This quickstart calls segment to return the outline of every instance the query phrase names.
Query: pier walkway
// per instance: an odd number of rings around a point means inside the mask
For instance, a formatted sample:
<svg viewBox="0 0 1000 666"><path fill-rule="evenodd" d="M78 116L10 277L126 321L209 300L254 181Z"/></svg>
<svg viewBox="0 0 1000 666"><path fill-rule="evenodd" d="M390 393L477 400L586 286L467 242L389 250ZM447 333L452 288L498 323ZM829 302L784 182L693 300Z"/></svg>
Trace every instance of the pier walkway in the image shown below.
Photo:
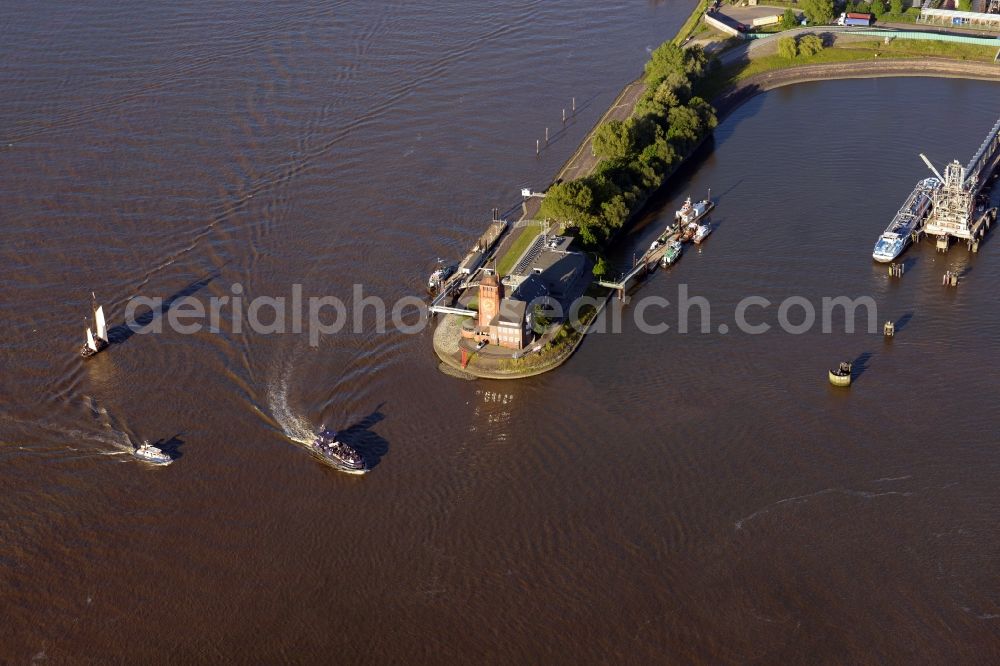
<svg viewBox="0 0 1000 666"><path fill-rule="evenodd" d="M657 238L660 242L658 247L649 250L636 260L633 267L627 272L615 281L607 280L598 280L597 285L617 291L620 299L624 297L624 293L632 282L654 271L666 253L670 243L680 238L680 232L676 224L672 224Z"/></svg>

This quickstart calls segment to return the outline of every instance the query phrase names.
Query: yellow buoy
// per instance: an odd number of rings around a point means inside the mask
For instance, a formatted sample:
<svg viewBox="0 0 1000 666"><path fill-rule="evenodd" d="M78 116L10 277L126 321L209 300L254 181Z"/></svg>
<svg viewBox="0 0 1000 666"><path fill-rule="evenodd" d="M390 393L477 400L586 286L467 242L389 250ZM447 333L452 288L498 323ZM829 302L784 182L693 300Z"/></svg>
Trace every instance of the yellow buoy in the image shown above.
<svg viewBox="0 0 1000 666"><path fill-rule="evenodd" d="M851 378L852 366L851 362L841 362L837 370L829 370L829 380L832 385L845 387L850 386L852 377Z"/></svg>

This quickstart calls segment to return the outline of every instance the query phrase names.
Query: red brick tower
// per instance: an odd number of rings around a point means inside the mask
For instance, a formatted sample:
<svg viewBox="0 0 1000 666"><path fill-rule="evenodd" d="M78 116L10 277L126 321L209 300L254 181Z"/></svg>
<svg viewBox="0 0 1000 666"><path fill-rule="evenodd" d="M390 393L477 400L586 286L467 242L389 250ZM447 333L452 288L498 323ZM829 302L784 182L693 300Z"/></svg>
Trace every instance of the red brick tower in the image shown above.
<svg viewBox="0 0 1000 666"><path fill-rule="evenodd" d="M494 274L491 272L485 274L481 280L479 288L479 327L482 332L488 332L488 328L491 322L498 313L502 296L502 287Z"/></svg>

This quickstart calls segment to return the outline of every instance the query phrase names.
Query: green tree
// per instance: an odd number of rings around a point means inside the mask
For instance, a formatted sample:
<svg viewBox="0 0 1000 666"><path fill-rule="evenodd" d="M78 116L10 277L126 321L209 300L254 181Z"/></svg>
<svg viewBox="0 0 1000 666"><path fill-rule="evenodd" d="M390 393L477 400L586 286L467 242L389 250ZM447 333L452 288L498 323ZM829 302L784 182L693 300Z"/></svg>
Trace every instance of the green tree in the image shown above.
<svg viewBox="0 0 1000 666"><path fill-rule="evenodd" d="M551 323L552 319L552 313L545 305L538 303L534 306L533 315L534 324L533 328L534 332L540 334L545 332Z"/></svg>
<svg viewBox="0 0 1000 666"><path fill-rule="evenodd" d="M645 66L646 81L658 83L664 79L670 72L685 72L685 54L683 48L668 41L663 44L652 52L650 59Z"/></svg>
<svg viewBox="0 0 1000 666"><path fill-rule="evenodd" d="M601 205L601 216L606 228L615 229L620 228L628 218L629 212L629 207L626 203L623 195L619 194Z"/></svg>
<svg viewBox="0 0 1000 666"><path fill-rule="evenodd" d="M704 73L709 63L709 57L701 46L693 46L686 49L670 42L666 42L651 53L651 57L645 66L646 81L650 88L656 88L670 73L679 73L694 79L700 78Z"/></svg>
<svg viewBox="0 0 1000 666"><path fill-rule="evenodd" d="M665 174L673 165L677 161L678 157L676 152L664 134L653 143L645 147L639 157L639 162L645 165L653 168L660 174Z"/></svg>
<svg viewBox="0 0 1000 666"><path fill-rule="evenodd" d="M799 40L798 45L799 54L806 57L811 56L818 53L824 49L824 45L822 39L818 36L814 34L803 35Z"/></svg>
<svg viewBox="0 0 1000 666"><path fill-rule="evenodd" d="M902 0L890 0L890 13L898 15L904 12Z"/></svg>
<svg viewBox="0 0 1000 666"><path fill-rule="evenodd" d="M783 13L780 26L782 30L792 29L799 25L799 19L794 9L788 8Z"/></svg>
<svg viewBox="0 0 1000 666"><path fill-rule="evenodd" d="M597 156L611 160L623 160L634 157L646 145L654 140L657 125L652 119L645 117L636 118L632 117L622 121L612 120L600 126L594 136L593 146L594 152Z"/></svg>
<svg viewBox="0 0 1000 666"><path fill-rule="evenodd" d="M678 102L669 106L674 106L685 103L691 97L692 87L690 75L680 72L672 72L666 76L661 85L664 90L664 94L671 94Z"/></svg>
<svg viewBox="0 0 1000 666"><path fill-rule="evenodd" d="M886 6L884 0L871 0L871 13L877 18L883 16L886 12Z"/></svg>
<svg viewBox="0 0 1000 666"><path fill-rule="evenodd" d="M708 65L709 61L709 56L700 45L695 45L685 49L684 68L684 72L690 79L697 79L703 76Z"/></svg>
<svg viewBox="0 0 1000 666"><path fill-rule="evenodd" d="M599 246L606 238L605 230L592 218L588 218L577 223L581 240L585 246L592 247Z"/></svg>
<svg viewBox="0 0 1000 666"><path fill-rule="evenodd" d="M971 4L970 0L958 0L957 7L959 11L971 11Z"/></svg>
<svg viewBox="0 0 1000 666"><path fill-rule="evenodd" d="M595 220L592 210L594 206L594 194L588 182L582 179L577 179L555 184L547 192L542 202L540 213L543 217L554 219L561 222L570 223L582 227L592 224Z"/></svg>
<svg viewBox="0 0 1000 666"><path fill-rule="evenodd" d="M599 257L596 262L592 270L594 276L599 279L608 276L610 273L610 267L607 261L603 257Z"/></svg>
<svg viewBox="0 0 1000 666"><path fill-rule="evenodd" d="M697 111L688 107L677 107L670 110L668 117L669 126L667 136L682 152L686 152L701 136L703 130L702 121Z"/></svg>
<svg viewBox="0 0 1000 666"><path fill-rule="evenodd" d="M800 5L809 23L814 25L827 24L831 23L834 15L834 0L801 0Z"/></svg>
<svg viewBox="0 0 1000 666"><path fill-rule="evenodd" d="M675 92L662 82L659 87L650 95L646 95L636 103L636 114L658 118L665 118L670 108L682 104Z"/></svg>
<svg viewBox="0 0 1000 666"><path fill-rule="evenodd" d="M714 107L706 101L699 97L694 97L689 101L688 108L698 114L702 131L714 129L718 123Z"/></svg>
<svg viewBox="0 0 1000 666"><path fill-rule="evenodd" d="M594 136L593 143L594 152L598 157L610 159L620 159L631 155L634 149L634 139L630 121L611 120L598 128Z"/></svg>
<svg viewBox="0 0 1000 666"><path fill-rule="evenodd" d="M798 43L794 37L786 37L780 39L778 43L778 55L784 58L791 59L797 58L798 53Z"/></svg>

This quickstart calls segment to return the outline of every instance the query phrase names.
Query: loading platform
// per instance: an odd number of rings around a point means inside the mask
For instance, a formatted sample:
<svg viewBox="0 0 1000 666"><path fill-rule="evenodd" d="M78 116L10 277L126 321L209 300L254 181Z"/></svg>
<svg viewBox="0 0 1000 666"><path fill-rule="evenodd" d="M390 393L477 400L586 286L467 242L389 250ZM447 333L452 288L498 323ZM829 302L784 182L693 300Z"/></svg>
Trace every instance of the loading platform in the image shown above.
<svg viewBox="0 0 1000 666"><path fill-rule="evenodd" d="M1000 160L1000 120L998 120L966 166L955 160L946 165L943 176L922 153L921 157L942 184L932 195L932 210L917 233L936 236L939 249L947 249L951 238L964 240L971 251L978 251L978 243L996 218L996 209L989 207L989 197L984 193Z"/></svg>

